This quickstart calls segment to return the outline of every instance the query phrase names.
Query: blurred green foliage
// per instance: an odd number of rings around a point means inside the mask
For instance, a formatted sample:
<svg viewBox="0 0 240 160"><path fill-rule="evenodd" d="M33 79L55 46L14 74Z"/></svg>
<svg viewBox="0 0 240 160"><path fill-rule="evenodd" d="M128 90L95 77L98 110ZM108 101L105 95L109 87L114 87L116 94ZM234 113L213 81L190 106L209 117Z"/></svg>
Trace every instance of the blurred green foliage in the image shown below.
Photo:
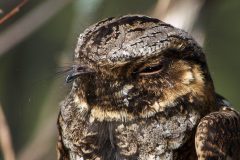
<svg viewBox="0 0 240 160"><path fill-rule="evenodd" d="M15 149L17 152L25 146L31 138L37 122L44 100L53 82L57 77L57 70L59 62L59 58L66 45L65 45L71 30L73 15L73 3L72 5L67 6L47 23L15 47L9 51L0 58L0 100L3 106L12 134L13 142ZM58 105L56 102L56 106L51 106L58 110Z"/></svg>
<svg viewBox="0 0 240 160"><path fill-rule="evenodd" d="M48 97L51 87L58 77L56 73L59 67L71 65L71 60L77 38L84 28L93 23L103 18L133 13L149 14L158 0L133 0L129 1L125 0L120 1L104 0L78 0L73 1L30 36L16 46L0 57L0 101L3 105L12 134L15 151L18 153L32 140L34 131L38 123L45 116L42 116L43 105ZM240 17L240 1L236 0L231 0L231 4L229 1L214 1L207 6L203 11L198 23L205 29L206 33L205 51L208 59L210 70L214 80L217 91L227 98L237 107L239 107L240 101L238 92L240 79L239 68L240 70L240 55L238 50L240 39L240 22L237 17ZM64 84L64 73L60 80L63 84L55 88L59 92L55 92L57 97L49 108L49 112L53 112L55 116L59 109L58 104L69 87ZM0 30L2 32L6 31L9 26L39 4L44 2L39 0L35 2L29 2L25 9L4 25ZM50 156L43 158L50 159L55 156L54 147ZM51 143L55 143L54 139Z"/></svg>
<svg viewBox="0 0 240 160"><path fill-rule="evenodd" d="M210 69L214 82L217 91L229 100L236 108L240 108L240 98L239 93L240 85L239 87L240 77L240 56L238 48L240 44L240 23L239 19L240 15L240 1L235 0L227 1L219 1L222 3L213 3L205 10L203 22L206 33L206 41L204 46L206 53Z"/></svg>

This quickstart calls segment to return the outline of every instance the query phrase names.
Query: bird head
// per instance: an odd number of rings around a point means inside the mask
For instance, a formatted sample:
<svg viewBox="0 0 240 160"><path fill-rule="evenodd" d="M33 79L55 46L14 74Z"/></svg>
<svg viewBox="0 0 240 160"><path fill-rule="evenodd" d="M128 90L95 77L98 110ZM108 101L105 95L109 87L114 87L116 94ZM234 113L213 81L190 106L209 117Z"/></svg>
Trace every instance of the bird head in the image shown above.
<svg viewBox="0 0 240 160"><path fill-rule="evenodd" d="M214 87L209 73L204 54L202 49L190 35L184 31L176 28L159 20L145 16L135 15L128 15L118 18L109 18L95 24L84 31L79 37L74 57L74 64L72 72L67 78L67 82L73 81L73 88L71 93L77 106L82 107L90 113L91 117L100 121L109 121L113 120L125 121L132 120L136 118L143 118L150 117L159 112L163 112L167 109L181 105L188 104L192 104L197 103L198 108L207 106L214 101Z"/></svg>

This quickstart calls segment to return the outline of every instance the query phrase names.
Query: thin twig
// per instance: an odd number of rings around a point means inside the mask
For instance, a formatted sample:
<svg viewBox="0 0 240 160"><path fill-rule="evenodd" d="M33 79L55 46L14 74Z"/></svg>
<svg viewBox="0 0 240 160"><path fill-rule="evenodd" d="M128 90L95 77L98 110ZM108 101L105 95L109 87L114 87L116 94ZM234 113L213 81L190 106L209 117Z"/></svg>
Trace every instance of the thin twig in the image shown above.
<svg viewBox="0 0 240 160"><path fill-rule="evenodd" d="M8 27L4 32L0 33L0 56L2 55L29 36L30 35L44 24L62 9L68 4L73 1L71 0L58 0L56 4L56 0L46 0L32 10L30 11L20 19Z"/></svg>
<svg viewBox="0 0 240 160"><path fill-rule="evenodd" d="M9 12L3 17L0 19L0 25L4 23L5 21L13 16L18 12L19 12L20 8L24 6L28 1L29 0L24 0L20 3Z"/></svg>
<svg viewBox="0 0 240 160"><path fill-rule="evenodd" d="M12 142L10 134L10 131L5 117L4 114L1 104L0 105L0 145L2 149L3 155L5 160L15 160L15 156L14 151L12 146Z"/></svg>

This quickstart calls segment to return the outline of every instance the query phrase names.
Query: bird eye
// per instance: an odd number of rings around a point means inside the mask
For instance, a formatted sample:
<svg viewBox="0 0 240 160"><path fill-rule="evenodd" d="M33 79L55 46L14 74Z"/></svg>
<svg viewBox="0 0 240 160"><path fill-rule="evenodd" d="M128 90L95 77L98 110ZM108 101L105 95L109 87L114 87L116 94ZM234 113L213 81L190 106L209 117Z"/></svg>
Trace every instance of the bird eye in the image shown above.
<svg viewBox="0 0 240 160"><path fill-rule="evenodd" d="M155 74L161 72L161 71L163 67L163 65L161 64L156 64L158 65L146 66L145 66L141 68L134 72L134 73L138 73L140 75L150 75Z"/></svg>

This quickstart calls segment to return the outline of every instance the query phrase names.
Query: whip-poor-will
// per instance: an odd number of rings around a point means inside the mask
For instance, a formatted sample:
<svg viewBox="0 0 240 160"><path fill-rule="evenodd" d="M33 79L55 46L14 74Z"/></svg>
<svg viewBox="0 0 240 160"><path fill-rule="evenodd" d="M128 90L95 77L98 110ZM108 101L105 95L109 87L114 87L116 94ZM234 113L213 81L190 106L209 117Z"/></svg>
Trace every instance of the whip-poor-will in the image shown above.
<svg viewBox="0 0 240 160"><path fill-rule="evenodd" d="M57 147L59 160L197 160L238 160L240 156L240 114L221 96L215 92L213 82L209 72L203 50L189 34L182 30L165 23L157 19L140 15L127 15L122 17L105 19L87 28L79 37L76 47L72 69L65 81L73 83L71 91L61 105L58 121L59 136Z"/></svg>

